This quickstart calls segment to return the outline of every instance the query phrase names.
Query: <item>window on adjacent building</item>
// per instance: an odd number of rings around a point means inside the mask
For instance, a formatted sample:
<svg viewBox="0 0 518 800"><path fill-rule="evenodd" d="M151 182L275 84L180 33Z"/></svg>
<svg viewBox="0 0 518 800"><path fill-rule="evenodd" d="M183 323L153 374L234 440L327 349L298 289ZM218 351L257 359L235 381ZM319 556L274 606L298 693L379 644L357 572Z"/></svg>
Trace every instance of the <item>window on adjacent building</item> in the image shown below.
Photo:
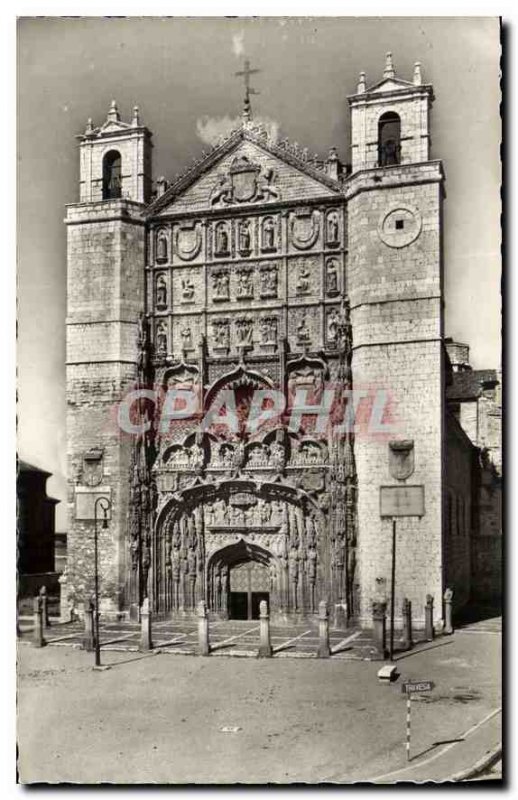
<svg viewBox="0 0 518 800"><path fill-rule="evenodd" d="M104 156L103 163L103 199L115 199L121 197L121 157L119 151L110 151Z"/></svg>
<svg viewBox="0 0 518 800"><path fill-rule="evenodd" d="M379 166L385 166L396 165L400 163L401 147L401 125L399 116L393 112L387 112L380 117L378 124L378 162Z"/></svg>

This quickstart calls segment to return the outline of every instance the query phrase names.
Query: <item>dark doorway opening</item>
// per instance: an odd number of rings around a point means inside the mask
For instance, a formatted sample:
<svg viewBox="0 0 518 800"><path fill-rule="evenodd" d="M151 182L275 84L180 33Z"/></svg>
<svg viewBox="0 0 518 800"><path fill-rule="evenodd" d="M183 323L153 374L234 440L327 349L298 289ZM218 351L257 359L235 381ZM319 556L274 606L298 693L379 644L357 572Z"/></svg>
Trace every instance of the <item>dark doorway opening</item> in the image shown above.
<svg viewBox="0 0 518 800"><path fill-rule="evenodd" d="M248 592L230 592L229 615L230 619L235 619L244 620L248 619Z"/></svg>

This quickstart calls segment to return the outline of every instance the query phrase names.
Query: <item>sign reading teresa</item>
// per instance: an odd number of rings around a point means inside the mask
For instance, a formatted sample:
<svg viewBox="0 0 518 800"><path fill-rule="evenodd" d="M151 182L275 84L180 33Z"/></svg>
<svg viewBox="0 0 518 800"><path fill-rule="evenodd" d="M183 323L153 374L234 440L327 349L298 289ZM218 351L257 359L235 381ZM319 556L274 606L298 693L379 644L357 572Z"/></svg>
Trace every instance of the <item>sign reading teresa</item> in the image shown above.
<svg viewBox="0 0 518 800"><path fill-rule="evenodd" d="M398 485L394 486L380 486L380 513L381 517L423 516L425 514L424 497L424 485Z"/></svg>
<svg viewBox="0 0 518 800"><path fill-rule="evenodd" d="M433 681L408 681L402 684L402 693L407 694L411 694L432 691L435 685Z"/></svg>

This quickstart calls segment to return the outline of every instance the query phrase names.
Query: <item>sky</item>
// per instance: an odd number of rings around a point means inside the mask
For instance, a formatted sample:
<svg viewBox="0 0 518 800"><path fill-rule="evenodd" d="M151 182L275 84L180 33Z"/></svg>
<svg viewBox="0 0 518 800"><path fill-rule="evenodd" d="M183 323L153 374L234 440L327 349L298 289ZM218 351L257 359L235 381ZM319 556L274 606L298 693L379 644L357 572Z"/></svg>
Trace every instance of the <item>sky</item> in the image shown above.
<svg viewBox="0 0 518 800"><path fill-rule="evenodd" d="M230 127L242 108L243 84L235 75L247 57L261 71L251 83L260 94L252 98L254 116L267 120L281 135L323 156L335 145L342 161L349 162L348 110L347 95L355 93L359 71L366 71L368 85L381 80L386 51L392 51L397 76L411 80L414 61L421 61L424 81L434 85L435 101L431 119L432 158L442 158L446 175L446 200L444 210L445 334L470 345L474 368L494 368L500 366L500 204L499 31L497 18L353 18L21 18L18 23L18 446L20 457L53 473L47 493L66 501L65 361L66 253L65 206L79 199L79 165L76 135L84 132L88 116L97 125L104 121L112 99L116 99L123 119L130 121L132 106L139 104L142 122L153 132L153 174L171 179ZM57 530L66 531L66 502L57 506Z"/></svg>

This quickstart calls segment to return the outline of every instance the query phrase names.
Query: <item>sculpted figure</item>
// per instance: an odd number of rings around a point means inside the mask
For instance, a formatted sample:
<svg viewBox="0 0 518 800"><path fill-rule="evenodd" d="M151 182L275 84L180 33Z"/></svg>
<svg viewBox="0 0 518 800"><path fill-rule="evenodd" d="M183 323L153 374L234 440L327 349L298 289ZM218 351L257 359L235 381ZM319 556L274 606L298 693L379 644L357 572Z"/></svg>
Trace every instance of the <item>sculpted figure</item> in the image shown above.
<svg viewBox="0 0 518 800"><path fill-rule="evenodd" d="M167 288L165 279L163 275L161 275L157 278L156 291L156 306L158 310L163 310L167 308Z"/></svg>
<svg viewBox="0 0 518 800"><path fill-rule="evenodd" d="M262 250L276 250L275 241L275 223L272 217L269 217L264 220L262 227Z"/></svg>

